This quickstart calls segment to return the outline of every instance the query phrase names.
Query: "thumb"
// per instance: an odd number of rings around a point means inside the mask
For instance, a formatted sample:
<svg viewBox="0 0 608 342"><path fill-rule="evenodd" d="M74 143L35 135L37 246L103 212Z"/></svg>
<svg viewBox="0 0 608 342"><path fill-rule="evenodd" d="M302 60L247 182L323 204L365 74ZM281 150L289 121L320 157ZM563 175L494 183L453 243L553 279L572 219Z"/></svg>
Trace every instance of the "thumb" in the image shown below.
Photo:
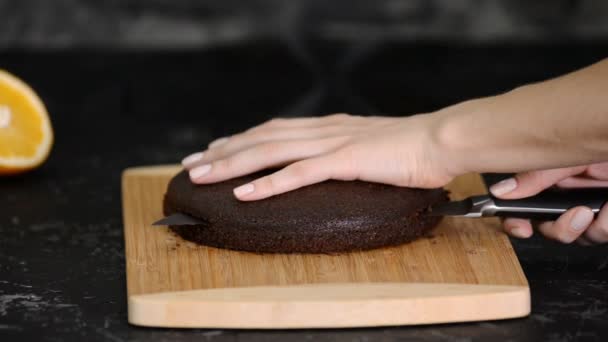
<svg viewBox="0 0 608 342"><path fill-rule="evenodd" d="M504 199L512 199L523 198L535 195L544 190L552 186L562 180L581 173L585 170L585 166L573 167L555 169L531 171L516 174L514 177L506 179L495 184L489 188L490 192L496 197Z"/></svg>

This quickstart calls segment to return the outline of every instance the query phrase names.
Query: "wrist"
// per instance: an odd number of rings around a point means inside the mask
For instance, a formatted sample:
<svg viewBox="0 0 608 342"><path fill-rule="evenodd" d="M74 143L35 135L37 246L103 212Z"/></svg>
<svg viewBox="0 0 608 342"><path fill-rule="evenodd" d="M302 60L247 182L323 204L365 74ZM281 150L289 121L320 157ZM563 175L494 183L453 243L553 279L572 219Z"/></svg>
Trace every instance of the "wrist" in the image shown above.
<svg viewBox="0 0 608 342"><path fill-rule="evenodd" d="M485 138L486 133L482 121L489 116L495 97L488 97L463 102L444 108L432 114L433 122L431 133L432 144L445 161L445 169L454 176L460 175L472 172L484 172L483 168L478 157L491 142Z"/></svg>

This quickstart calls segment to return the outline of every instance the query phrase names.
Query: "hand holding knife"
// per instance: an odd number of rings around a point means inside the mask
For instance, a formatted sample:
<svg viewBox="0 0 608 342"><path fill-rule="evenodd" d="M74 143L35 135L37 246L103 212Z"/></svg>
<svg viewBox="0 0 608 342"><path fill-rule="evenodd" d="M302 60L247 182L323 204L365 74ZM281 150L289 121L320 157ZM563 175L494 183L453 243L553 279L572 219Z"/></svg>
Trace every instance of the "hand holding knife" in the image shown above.
<svg viewBox="0 0 608 342"><path fill-rule="evenodd" d="M499 199L489 194L469 197L463 200L438 204L431 208L430 215L441 216L459 216L473 218L496 216L501 217L509 217L530 219L547 221L554 220L569 209L579 206L589 207L596 215L608 200L608 188L581 188L579 189L552 189L544 191L532 197L510 200Z"/></svg>

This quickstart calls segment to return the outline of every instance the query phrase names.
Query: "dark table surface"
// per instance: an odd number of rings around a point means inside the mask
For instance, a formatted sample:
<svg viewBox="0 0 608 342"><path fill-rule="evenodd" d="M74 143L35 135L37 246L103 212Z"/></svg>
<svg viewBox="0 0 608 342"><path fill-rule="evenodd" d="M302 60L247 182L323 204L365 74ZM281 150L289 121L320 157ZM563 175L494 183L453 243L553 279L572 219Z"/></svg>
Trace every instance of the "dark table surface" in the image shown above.
<svg viewBox="0 0 608 342"><path fill-rule="evenodd" d="M537 237L524 241L512 240L531 286L533 311L528 318L477 323L364 329L272 331L238 330L187 330L140 328L127 324L124 253L121 217L120 172L128 166L175 162L219 136L235 132L274 116L293 116L341 112L403 115L428 111L468 98L494 94L521 84L559 75L608 56L608 42L542 46L485 46L369 44L357 45L308 43L297 49L274 42L257 42L251 44L194 51L148 52L103 51L0 51L0 65L27 80L41 94L51 114L57 139L50 160L41 168L25 175L0 179L0 341L49 340L63 341L98 340L121 341L173 340L262 341L296 340L345 341L438 340L607 340L608 331L608 246L585 247L560 245Z"/></svg>

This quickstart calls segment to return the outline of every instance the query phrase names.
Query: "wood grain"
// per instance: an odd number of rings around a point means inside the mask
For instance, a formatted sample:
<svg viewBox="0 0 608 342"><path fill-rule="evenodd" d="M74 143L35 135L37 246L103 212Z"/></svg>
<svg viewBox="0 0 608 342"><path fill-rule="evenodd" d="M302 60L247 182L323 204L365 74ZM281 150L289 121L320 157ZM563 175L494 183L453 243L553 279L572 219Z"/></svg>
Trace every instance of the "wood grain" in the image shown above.
<svg viewBox="0 0 608 342"><path fill-rule="evenodd" d="M528 284L508 238L501 232L498 219L476 219L446 218L429 238L424 238L402 246L334 255L318 254L260 254L232 251L195 245L176 236L165 227L154 227L150 224L162 217L162 199L169 179L180 170L176 165L127 169L123 175L123 206L130 322L138 325L184 327L290 328L307 327L339 327L434 323L518 317L528 314L530 309ZM467 175L458 178L448 186L453 200L485 191L478 175Z"/></svg>

